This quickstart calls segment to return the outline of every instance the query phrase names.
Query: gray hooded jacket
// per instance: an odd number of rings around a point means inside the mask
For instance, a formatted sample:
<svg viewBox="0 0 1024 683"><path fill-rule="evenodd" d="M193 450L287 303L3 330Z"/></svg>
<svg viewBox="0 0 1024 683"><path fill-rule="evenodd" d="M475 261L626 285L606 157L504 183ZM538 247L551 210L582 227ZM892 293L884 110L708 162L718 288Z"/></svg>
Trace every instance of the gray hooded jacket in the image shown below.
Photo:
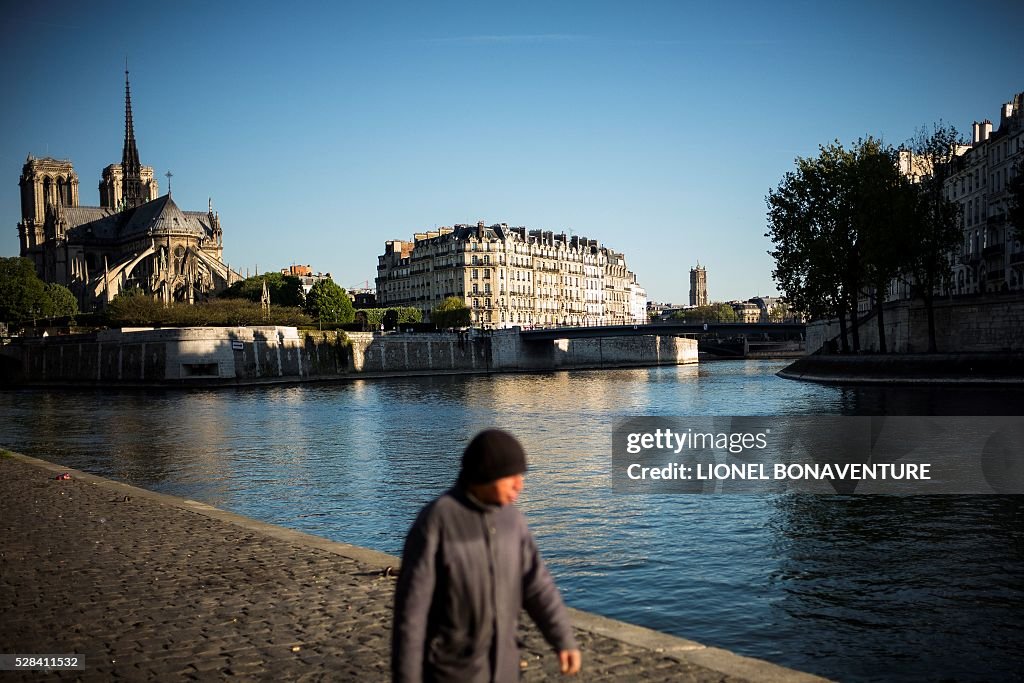
<svg viewBox="0 0 1024 683"><path fill-rule="evenodd" d="M394 681L457 681L461 682L518 681L520 672L517 633L519 613L524 607L555 650L577 649L563 600L541 558L521 512L513 505L495 506L480 503L458 485L421 510L406 539L396 591L392 646L392 669Z"/></svg>

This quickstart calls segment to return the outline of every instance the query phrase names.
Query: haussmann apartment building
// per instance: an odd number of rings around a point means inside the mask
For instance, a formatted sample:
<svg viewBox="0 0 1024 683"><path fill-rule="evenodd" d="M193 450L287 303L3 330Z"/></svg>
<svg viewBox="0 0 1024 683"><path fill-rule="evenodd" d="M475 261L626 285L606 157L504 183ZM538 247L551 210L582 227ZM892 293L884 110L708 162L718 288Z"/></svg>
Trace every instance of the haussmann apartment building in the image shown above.
<svg viewBox="0 0 1024 683"><path fill-rule="evenodd" d="M431 310L448 297L460 297L472 311L473 325L484 328L578 326L646 323L646 293L626 265L625 256L588 238L498 224L488 226L481 222L474 225L457 225L415 234L411 241L392 240L385 243L385 253L378 257L376 285L379 307L406 306L418 308L428 321Z"/></svg>

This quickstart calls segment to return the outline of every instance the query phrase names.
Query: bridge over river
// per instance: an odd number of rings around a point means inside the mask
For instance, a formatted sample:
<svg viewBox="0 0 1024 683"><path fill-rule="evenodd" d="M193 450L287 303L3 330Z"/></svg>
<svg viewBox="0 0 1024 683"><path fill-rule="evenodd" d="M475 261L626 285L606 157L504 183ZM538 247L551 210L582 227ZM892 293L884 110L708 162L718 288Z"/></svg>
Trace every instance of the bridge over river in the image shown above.
<svg viewBox="0 0 1024 683"><path fill-rule="evenodd" d="M683 323L666 322L634 325L616 325L581 327L561 327L537 329L523 329L520 333L523 339L529 341L599 337L649 335L701 335L708 334L719 337L758 337L778 340L803 339L806 327L804 323Z"/></svg>
<svg viewBox="0 0 1024 683"><path fill-rule="evenodd" d="M745 356L753 354L781 352L798 354L803 352L806 326L802 323L700 323L662 322L649 324L582 327L564 327L521 330L520 335L524 342L541 342L559 339L576 339L651 335L666 336L686 336L698 339L700 351L720 356Z"/></svg>

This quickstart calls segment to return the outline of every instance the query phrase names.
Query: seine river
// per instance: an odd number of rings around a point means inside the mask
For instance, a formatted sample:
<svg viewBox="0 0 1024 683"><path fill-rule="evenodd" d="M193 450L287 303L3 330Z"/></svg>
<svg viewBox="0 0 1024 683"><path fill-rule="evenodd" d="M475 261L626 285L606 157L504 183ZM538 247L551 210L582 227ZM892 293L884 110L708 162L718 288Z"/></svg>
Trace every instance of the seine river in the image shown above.
<svg viewBox="0 0 1024 683"><path fill-rule="evenodd" d="M679 367L525 375L359 380L347 384L206 391L0 391L0 445L161 492L192 498L258 519L397 554L416 510L452 483L464 443L479 429L496 425L519 435L528 449L531 467L520 504L570 605L840 680L1020 680L1024 668L1019 644L1024 627L1024 498L1018 496L848 497L799 494L713 495L616 495L610 483L611 422L617 417L645 415L1024 415L1024 392L979 390L845 389L786 381L773 376L785 363L772 361L731 361Z"/></svg>

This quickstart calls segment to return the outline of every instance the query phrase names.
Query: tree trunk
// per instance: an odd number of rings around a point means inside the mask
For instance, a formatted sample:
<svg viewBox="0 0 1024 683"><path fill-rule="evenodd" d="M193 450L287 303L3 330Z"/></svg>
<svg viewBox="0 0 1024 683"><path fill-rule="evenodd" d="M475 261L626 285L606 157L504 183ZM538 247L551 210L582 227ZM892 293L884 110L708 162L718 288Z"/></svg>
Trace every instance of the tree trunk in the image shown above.
<svg viewBox="0 0 1024 683"><path fill-rule="evenodd" d="M937 349L934 310L933 295L930 290L923 294L924 301L927 314L928 332L928 353L936 353Z"/></svg>
<svg viewBox="0 0 1024 683"><path fill-rule="evenodd" d="M881 293L881 289L876 287L875 297L876 303L876 314L878 330L879 349L879 353L883 354L887 353L887 348L885 330L883 315L883 296Z"/></svg>
<svg viewBox="0 0 1024 683"><path fill-rule="evenodd" d="M852 347L853 353L859 353L861 349L859 333L859 320L857 308L856 286L850 289L852 290L850 305L852 325Z"/></svg>
<svg viewBox="0 0 1024 683"><path fill-rule="evenodd" d="M845 305L841 305L838 312L840 327L841 353L848 354L850 351L847 334L848 335L846 315L846 309Z"/></svg>

